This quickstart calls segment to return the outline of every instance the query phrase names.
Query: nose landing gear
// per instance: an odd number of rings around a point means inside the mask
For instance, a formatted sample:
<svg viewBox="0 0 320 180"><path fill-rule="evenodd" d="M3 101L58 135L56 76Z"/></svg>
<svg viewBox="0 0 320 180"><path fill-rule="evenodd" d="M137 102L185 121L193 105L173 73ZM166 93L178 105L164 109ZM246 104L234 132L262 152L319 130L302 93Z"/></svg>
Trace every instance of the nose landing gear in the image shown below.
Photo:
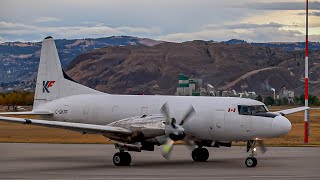
<svg viewBox="0 0 320 180"><path fill-rule="evenodd" d="M255 167L257 164L257 159L254 157L248 157L245 161L246 166L249 167Z"/></svg>
<svg viewBox="0 0 320 180"><path fill-rule="evenodd" d="M256 141L250 140L247 143L247 152L251 151L249 156L245 161L246 166L249 167L256 167L257 163L257 159L254 157L256 154L256 150L255 145Z"/></svg>

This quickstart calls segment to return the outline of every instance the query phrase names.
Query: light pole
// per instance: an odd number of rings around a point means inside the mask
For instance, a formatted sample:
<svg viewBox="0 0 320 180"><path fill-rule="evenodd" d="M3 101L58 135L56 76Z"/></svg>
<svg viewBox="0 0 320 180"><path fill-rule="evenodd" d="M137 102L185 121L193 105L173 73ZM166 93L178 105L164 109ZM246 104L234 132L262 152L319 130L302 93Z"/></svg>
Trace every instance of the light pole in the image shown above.
<svg viewBox="0 0 320 180"><path fill-rule="evenodd" d="M271 88L271 91L273 91L273 97L275 101L275 89L273 88Z"/></svg>
<svg viewBox="0 0 320 180"><path fill-rule="evenodd" d="M309 91L308 86L309 85L308 80L309 79L308 74L308 0L306 0L306 36L305 53L305 107L308 107L308 95ZM305 110L304 119L305 124L304 135L304 143L308 143L309 130L310 126L309 109L307 109Z"/></svg>

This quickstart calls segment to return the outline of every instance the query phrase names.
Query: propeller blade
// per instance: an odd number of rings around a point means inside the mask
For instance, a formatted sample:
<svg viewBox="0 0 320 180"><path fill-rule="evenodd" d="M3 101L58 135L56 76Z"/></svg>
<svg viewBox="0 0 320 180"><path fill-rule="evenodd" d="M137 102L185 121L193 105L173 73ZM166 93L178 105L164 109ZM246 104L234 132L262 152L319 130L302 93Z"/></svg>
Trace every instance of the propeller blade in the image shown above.
<svg viewBox="0 0 320 180"><path fill-rule="evenodd" d="M260 141L257 141L259 146L262 153L264 153L268 150L267 149L263 141L262 140L258 140Z"/></svg>
<svg viewBox="0 0 320 180"><path fill-rule="evenodd" d="M172 121L172 119L170 115L169 109L167 103L163 104L163 106L161 107L161 111L164 116L165 116L166 120L166 125L170 125Z"/></svg>
<svg viewBox="0 0 320 180"><path fill-rule="evenodd" d="M174 141L169 138L168 138L167 142L162 147L162 156L166 159L168 160L171 152L173 148Z"/></svg>
<svg viewBox="0 0 320 180"><path fill-rule="evenodd" d="M190 108L182 119L179 125L183 125L195 111L194 107L192 105Z"/></svg>

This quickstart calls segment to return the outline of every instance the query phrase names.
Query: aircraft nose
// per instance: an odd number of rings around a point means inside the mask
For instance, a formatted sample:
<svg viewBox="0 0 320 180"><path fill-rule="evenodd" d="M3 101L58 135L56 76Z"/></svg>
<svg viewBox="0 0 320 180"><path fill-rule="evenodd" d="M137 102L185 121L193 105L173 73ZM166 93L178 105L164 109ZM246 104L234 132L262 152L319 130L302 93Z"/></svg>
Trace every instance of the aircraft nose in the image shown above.
<svg viewBox="0 0 320 180"><path fill-rule="evenodd" d="M272 129L274 136L278 136L285 135L291 130L291 123L286 117L282 116L276 116L273 120L272 125Z"/></svg>

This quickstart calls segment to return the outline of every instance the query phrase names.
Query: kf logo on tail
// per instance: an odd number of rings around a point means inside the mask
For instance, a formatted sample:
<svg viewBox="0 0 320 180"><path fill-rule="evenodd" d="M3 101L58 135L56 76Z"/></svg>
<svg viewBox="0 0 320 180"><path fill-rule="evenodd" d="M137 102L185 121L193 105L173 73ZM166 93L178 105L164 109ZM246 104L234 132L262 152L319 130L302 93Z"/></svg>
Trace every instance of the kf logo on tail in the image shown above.
<svg viewBox="0 0 320 180"><path fill-rule="evenodd" d="M43 93L50 93L49 88L52 87L55 82L56 81L43 81Z"/></svg>

